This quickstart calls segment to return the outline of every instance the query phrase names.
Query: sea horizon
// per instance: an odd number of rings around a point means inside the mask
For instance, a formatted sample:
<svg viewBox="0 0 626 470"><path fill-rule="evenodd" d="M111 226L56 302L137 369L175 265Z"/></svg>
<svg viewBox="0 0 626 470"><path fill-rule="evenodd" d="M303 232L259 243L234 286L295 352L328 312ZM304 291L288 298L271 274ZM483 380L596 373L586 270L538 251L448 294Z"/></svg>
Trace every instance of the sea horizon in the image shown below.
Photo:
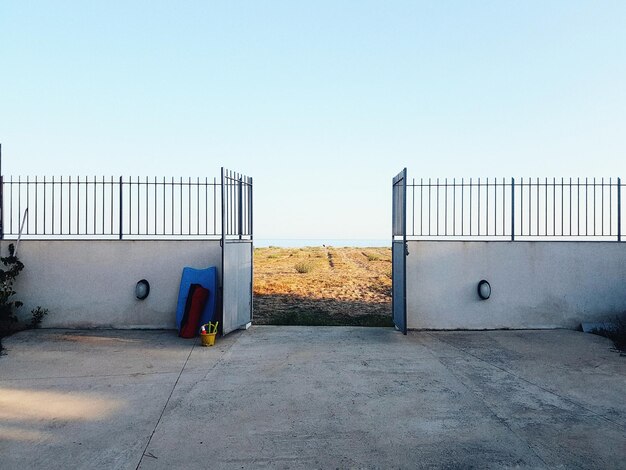
<svg viewBox="0 0 626 470"><path fill-rule="evenodd" d="M368 247L391 247L391 238L387 239L381 239L333 238L260 238L254 240L254 246L259 247L276 247L291 248L314 247L328 246L339 247L357 247L361 248Z"/></svg>

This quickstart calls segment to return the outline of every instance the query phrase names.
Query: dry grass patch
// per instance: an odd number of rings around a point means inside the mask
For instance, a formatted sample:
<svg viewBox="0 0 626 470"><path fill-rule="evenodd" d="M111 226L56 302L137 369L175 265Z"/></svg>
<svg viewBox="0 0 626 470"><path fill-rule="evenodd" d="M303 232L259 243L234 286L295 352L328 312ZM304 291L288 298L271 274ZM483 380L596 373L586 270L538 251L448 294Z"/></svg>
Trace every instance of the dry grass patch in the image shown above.
<svg viewBox="0 0 626 470"><path fill-rule="evenodd" d="M367 316L377 316L378 320L372 324L387 324L391 316L391 250L387 248L336 248L332 247L290 248L269 247L255 249L255 322L262 324L310 324L312 318L321 319L319 324L368 324Z"/></svg>

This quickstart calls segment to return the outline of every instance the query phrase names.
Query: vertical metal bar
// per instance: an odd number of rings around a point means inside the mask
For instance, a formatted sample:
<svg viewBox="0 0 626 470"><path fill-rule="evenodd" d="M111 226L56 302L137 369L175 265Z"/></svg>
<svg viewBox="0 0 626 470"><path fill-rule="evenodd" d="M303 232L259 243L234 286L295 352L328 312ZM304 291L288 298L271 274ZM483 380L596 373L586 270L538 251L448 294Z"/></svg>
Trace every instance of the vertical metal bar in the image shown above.
<svg viewBox="0 0 626 470"><path fill-rule="evenodd" d="M445 187L444 200L444 205L445 209L444 214L445 221L444 228L444 235L448 235L447 227L448 215L447 216L448 208L448 189L447 176L445 179L445 184L444 189Z"/></svg>
<svg viewBox="0 0 626 470"><path fill-rule="evenodd" d="M520 234L523 238L524 234L524 177L523 177L521 178L520 179L520 185L519 189L520 191L519 195L520 209L519 219L520 225L519 224Z"/></svg>
<svg viewBox="0 0 626 470"><path fill-rule="evenodd" d="M52 176L52 215L51 217L52 221L51 226L52 224L51 230L51 234L55 234L54 226L55 218L55 185L54 176Z"/></svg>
<svg viewBox="0 0 626 470"><path fill-rule="evenodd" d="M191 177L188 177L188 234L191 235Z"/></svg>
<svg viewBox="0 0 626 470"><path fill-rule="evenodd" d="M544 233L544 237L548 235L548 190L547 178L546 176L544 183ZM538 187L539 185L539 177L538 179Z"/></svg>
<svg viewBox="0 0 626 470"><path fill-rule="evenodd" d="M540 233L539 227L540 223L540 208L539 210L540 204L540 187L539 178L538 176L536 181L537 187L537 197L536 195L537 201L536 200L537 206L537 213L536 217L537 219L537 223L536 234L539 235Z"/></svg>
<svg viewBox="0 0 626 470"><path fill-rule="evenodd" d="M158 216L158 206L157 202L158 196L158 185L157 178L155 175L154 180L154 231L154 235L156 236L158 232L158 226L157 222Z"/></svg>
<svg viewBox="0 0 626 470"><path fill-rule="evenodd" d="M605 193L604 177L602 177L601 182L601 235L604 236L604 191Z"/></svg>
<svg viewBox="0 0 626 470"><path fill-rule="evenodd" d="M553 236L556 236L556 186L556 179L557 178L553 177Z"/></svg>
<svg viewBox="0 0 626 470"><path fill-rule="evenodd" d="M9 218L9 222L10 226L9 231L12 235L13 231L13 176L11 176L10 181L10 199ZM4 185L4 183L2 180L2 184Z"/></svg>
<svg viewBox="0 0 626 470"><path fill-rule="evenodd" d="M453 229L453 234L455 237L456 233L456 182L454 177L453 180Z"/></svg>
<svg viewBox="0 0 626 470"><path fill-rule="evenodd" d="M612 179L610 176L609 181L609 234L607 235L611 236L612 234L612 183Z"/></svg>
<svg viewBox="0 0 626 470"><path fill-rule="evenodd" d="M430 194L431 196L431 191L430 178L428 178L428 234L429 238L431 234L430 231L430 222L431 218L430 213L431 199ZM406 184L406 180L405 183L403 184Z"/></svg>
<svg viewBox="0 0 626 470"><path fill-rule="evenodd" d="M26 185L26 195L27 201L26 206L26 210L28 210L30 206L30 200L29 177L27 174ZM26 233L30 235L29 224L30 216L28 216L26 220L26 227L27 225Z"/></svg>
<svg viewBox="0 0 626 470"><path fill-rule="evenodd" d="M94 174L93 189L93 215L92 213L93 220L93 235L96 235L96 218L97 204L96 181L96 177ZM85 185L86 193L88 190L88 184ZM89 177L86 177L86 184L87 182L87 178Z"/></svg>
<svg viewBox="0 0 626 470"><path fill-rule="evenodd" d="M77 176L76 185L77 189L76 194L76 204L77 202L76 215L77 219L76 224L76 235L80 235L80 178L81 177Z"/></svg>
<svg viewBox="0 0 626 470"><path fill-rule="evenodd" d="M113 191L114 185L114 179L113 175L111 175L110 180L110 215L109 219L110 219L109 223L110 223L109 231L108 235L113 235L114 233L114 189Z"/></svg>
<svg viewBox="0 0 626 470"><path fill-rule="evenodd" d="M35 192L34 196L35 200L35 222L34 233L37 234L38 232L38 178L36 174L35 176Z"/></svg>
<svg viewBox="0 0 626 470"><path fill-rule="evenodd" d="M122 240L123 236L123 178L121 175L119 178L119 240Z"/></svg>
<svg viewBox="0 0 626 470"><path fill-rule="evenodd" d="M420 236L424 235L423 234L423 178L420 178Z"/></svg>
<svg viewBox="0 0 626 470"><path fill-rule="evenodd" d="M214 177L213 186L213 216L214 220L213 229L213 235L217 235L217 229L216 225L217 215L217 184L216 177Z"/></svg>
<svg viewBox="0 0 626 470"><path fill-rule="evenodd" d="M64 195L63 186L63 178L64 177L60 176L60 193L61 191L60 198L60 234L63 235L63 193Z"/></svg>
<svg viewBox="0 0 626 470"><path fill-rule="evenodd" d="M196 212L196 235L200 235L199 228L199 224L200 224L199 220L200 214L200 186L199 177L197 177L196 186L197 203Z"/></svg>
<svg viewBox="0 0 626 470"><path fill-rule="evenodd" d="M106 189L105 178L103 174L102 177L102 234L104 237L105 233L105 219L106 205L105 201L106 195Z"/></svg>
<svg viewBox="0 0 626 470"><path fill-rule="evenodd" d="M597 200L596 191L596 179L594 176L593 181L593 234L595 237L596 233L596 198Z"/></svg>
<svg viewBox="0 0 626 470"><path fill-rule="evenodd" d="M564 179L562 176L561 183L561 236L564 236ZM570 214L570 231L571 229L571 212ZM571 201L571 197L570 195L570 199Z"/></svg>
<svg viewBox="0 0 626 470"><path fill-rule="evenodd" d="M162 228L162 234L165 235L166 231L166 179L167 178L163 177L163 184L162 188L163 194L163 209Z"/></svg>
<svg viewBox="0 0 626 470"><path fill-rule="evenodd" d="M577 177L577 235L580 235L580 177Z"/></svg>
<svg viewBox="0 0 626 470"><path fill-rule="evenodd" d="M481 179L479 176L478 180L477 191L477 222L477 235L480 236L480 232L481 212Z"/></svg>
<svg viewBox="0 0 626 470"><path fill-rule="evenodd" d="M88 209L89 205L88 200L88 178L86 175L85 180L85 235L87 234L88 230Z"/></svg>
<svg viewBox="0 0 626 470"><path fill-rule="evenodd" d="M470 178L469 187L469 224L470 222L469 229L469 236L472 236L472 201L473 197L472 192L472 178Z"/></svg>
<svg viewBox="0 0 626 470"><path fill-rule="evenodd" d="M221 239L222 243L222 250L224 250L225 243L226 237L226 194L225 181L226 183L225 174L225 170L222 166L221 171L221 191L222 219ZM223 273L222 276L223 279Z"/></svg>
<svg viewBox="0 0 626 470"><path fill-rule="evenodd" d="M585 234L587 237L588 233L588 179L586 176L585 181Z"/></svg>
<svg viewBox="0 0 626 470"><path fill-rule="evenodd" d="M150 214L149 205L149 180L147 175L146 177L145 186L146 190L145 192L146 197L145 210L146 214L145 215L145 230L144 235L148 235L149 233L149 212Z"/></svg>
<svg viewBox="0 0 626 470"><path fill-rule="evenodd" d="M515 241L515 185L514 178L511 178L511 241Z"/></svg>
<svg viewBox="0 0 626 470"><path fill-rule="evenodd" d="M504 177L503 176L502 191L502 236L506 235L506 181Z"/></svg>
<svg viewBox="0 0 626 470"><path fill-rule="evenodd" d="M439 195L440 191L439 178L437 178L436 183L436 234L438 237L439 233L439 214L440 210Z"/></svg>
<svg viewBox="0 0 626 470"><path fill-rule="evenodd" d="M415 232L415 177L411 180L413 181L412 188L412 233L414 236Z"/></svg>
<svg viewBox="0 0 626 470"><path fill-rule="evenodd" d="M617 241L620 242L622 241L622 179L617 177Z"/></svg>
<svg viewBox="0 0 626 470"><path fill-rule="evenodd" d="M533 180L529 175L528 180L528 234L530 237L533 233L533 225L532 221L533 207Z"/></svg>
<svg viewBox="0 0 626 470"><path fill-rule="evenodd" d="M46 208L46 204L47 200L46 195L47 190L46 189L46 178L44 174L43 179L43 229L43 233L45 236L46 232L46 212L47 212Z"/></svg>
<svg viewBox="0 0 626 470"><path fill-rule="evenodd" d="M18 175L18 214L17 221L18 231L20 227L21 207L21 192L22 194L21 185L21 176Z"/></svg>
<svg viewBox="0 0 626 470"><path fill-rule="evenodd" d="M464 234L464 193L465 191L464 178L462 178L461 185L461 236L465 235Z"/></svg>
<svg viewBox="0 0 626 470"><path fill-rule="evenodd" d="M487 176L486 181L486 208L485 212L486 218L486 231L485 235L489 237L489 179Z"/></svg>
<svg viewBox="0 0 626 470"><path fill-rule="evenodd" d="M239 187L238 202L238 209L239 215L238 213L239 222L238 220L239 228L239 239L242 239L243 231L243 193L242 178L243 177L239 176L238 183Z"/></svg>
<svg viewBox="0 0 626 470"><path fill-rule="evenodd" d="M128 199L128 203L126 204L128 207L128 217L129 221L128 228L128 235L132 235L132 188L133 184L132 180L132 176L129 176L128 188L129 192Z"/></svg>
<svg viewBox="0 0 626 470"><path fill-rule="evenodd" d="M572 179L570 176L569 187L569 219L570 223L569 236L573 235L572 234L572 188L573 186Z"/></svg>
<svg viewBox="0 0 626 470"><path fill-rule="evenodd" d="M204 235L208 235L208 220L209 216L208 209L208 187L209 189L208 181L208 177L205 176L204 190L205 194L205 205L204 209L205 217L205 231Z"/></svg>
<svg viewBox="0 0 626 470"><path fill-rule="evenodd" d="M138 175L137 177L136 191L137 195L137 235L140 235L141 233L140 223L141 219L141 214L140 212L141 208L140 199L141 195L140 184L140 178Z"/></svg>

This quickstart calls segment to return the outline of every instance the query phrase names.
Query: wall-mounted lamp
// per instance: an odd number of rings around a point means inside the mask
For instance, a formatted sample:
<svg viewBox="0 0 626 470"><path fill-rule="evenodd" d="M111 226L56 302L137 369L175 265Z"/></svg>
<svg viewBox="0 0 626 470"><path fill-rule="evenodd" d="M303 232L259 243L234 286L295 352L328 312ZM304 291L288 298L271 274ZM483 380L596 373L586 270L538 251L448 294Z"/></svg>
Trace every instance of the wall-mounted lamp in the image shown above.
<svg viewBox="0 0 626 470"><path fill-rule="evenodd" d="M135 294L137 299L142 300L143 300L149 295L150 291L150 286L148 281L144 279L138 281L135 288Z"/></svg>
<svg viewBox="0 0 626 470"><path fill-rule="evenodd" d="M483 279L478 284L477 288L477 292L479 296L482 300L486 300L490 298L491 292L491 287L488 281L487 281Z"/></svg>

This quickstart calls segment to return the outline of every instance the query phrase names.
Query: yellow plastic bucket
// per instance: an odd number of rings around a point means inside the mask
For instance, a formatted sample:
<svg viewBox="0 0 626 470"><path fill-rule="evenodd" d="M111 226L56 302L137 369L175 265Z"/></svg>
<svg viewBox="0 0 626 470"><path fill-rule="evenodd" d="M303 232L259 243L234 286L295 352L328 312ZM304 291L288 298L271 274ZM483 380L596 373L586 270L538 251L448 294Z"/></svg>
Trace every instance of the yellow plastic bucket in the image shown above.
<svg viewBox="0 0 626 470"><path fill-rule="evenodd" d="M205 333L207 334L202 334L200 335L202 344L204 346L213 346L215 343L216 333Z"/></svg>

